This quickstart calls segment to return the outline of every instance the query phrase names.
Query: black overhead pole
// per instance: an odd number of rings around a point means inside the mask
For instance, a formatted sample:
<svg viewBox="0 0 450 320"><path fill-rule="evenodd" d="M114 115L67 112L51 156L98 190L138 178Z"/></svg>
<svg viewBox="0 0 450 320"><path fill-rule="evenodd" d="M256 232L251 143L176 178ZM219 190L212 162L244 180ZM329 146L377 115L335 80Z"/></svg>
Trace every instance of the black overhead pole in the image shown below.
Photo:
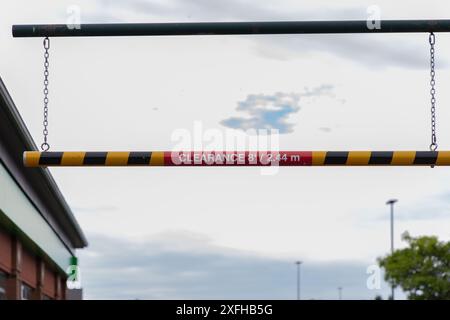
<svg viewBox="0 0 450 320"><path fill-rule="evenodd" d="M379 21L380 28L375 28L371 21L361 20L345 20L343 21L283 21L261 22L231 22L169 23L125 23L103 24L82 24L78 26L62 24L42 25L13 25L12 32L14 37L81 37L104 36L170 36L193 35L228 35L273 34L317 34L362 33L411 33L450 32L450 20L383 20Z"/></svg>

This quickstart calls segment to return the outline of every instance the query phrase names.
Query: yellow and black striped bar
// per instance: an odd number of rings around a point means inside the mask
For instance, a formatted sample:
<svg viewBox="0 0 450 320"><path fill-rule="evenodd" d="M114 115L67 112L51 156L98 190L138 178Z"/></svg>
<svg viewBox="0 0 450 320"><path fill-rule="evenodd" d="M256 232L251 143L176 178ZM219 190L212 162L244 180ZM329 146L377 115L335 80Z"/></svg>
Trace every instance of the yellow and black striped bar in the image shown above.
<svg viewBox="0 0 450 320"><path fill-rule="evenodd" d="M450 151L253 151L159 151L137 152L51 152L26 151L23 156L25 167L74 166L209 166L269 166L273 165L284 166L450 166Z"/></svg>

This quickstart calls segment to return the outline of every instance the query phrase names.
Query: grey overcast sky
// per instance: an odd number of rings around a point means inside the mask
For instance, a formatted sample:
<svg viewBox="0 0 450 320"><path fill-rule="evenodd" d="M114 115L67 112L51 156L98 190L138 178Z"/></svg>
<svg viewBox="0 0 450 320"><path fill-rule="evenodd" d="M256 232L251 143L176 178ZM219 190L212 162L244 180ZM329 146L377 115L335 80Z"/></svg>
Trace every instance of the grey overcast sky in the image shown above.
<svg viewBox="0 0 450 320"><path fill-rule="evenodd" d="M90 241L90 247L79 252L86 298L263 298L286 299L295 298L295 259L304 260L302 294L304 299L335 299L340 285L346 299L370 299L379 293L386 297L389 289L384 282L379 290L368 289L366 269L389 250L389 219L385 201L392 197L400 199L396 209L395 246L402 247L401 233L407 230L413 235L435 235L449 241L450 211L450 171L446 168L386 168L280 168L277 175L262 175L257 168L58 168L50 169ZM197 120L204 129L239 130L253 126L280 129L280 148L286 150L427 150L429 143L429 47L427 34L367 34L351 35L240 36L89 38L57 38L51 40L50 63L50 142L53 150L172 150L172 133L179 128L192 131ZM158 0L102 1L44 1L4 0L0 6L0 74L37 144L41 143L43 62L42 39L12 39L10 25L21 23L66 23L71 4L79 7L82 23L107 22L136 22L366 19L368 6L378 5L382 19L450 18L449 1L330 1ZM446 87L450 79L448 65L450 35L437 34L438 143L441 150L450 149L450 95ZM269 112L281 99L288 99L289 104L278 103L280 112Z"/></svg>

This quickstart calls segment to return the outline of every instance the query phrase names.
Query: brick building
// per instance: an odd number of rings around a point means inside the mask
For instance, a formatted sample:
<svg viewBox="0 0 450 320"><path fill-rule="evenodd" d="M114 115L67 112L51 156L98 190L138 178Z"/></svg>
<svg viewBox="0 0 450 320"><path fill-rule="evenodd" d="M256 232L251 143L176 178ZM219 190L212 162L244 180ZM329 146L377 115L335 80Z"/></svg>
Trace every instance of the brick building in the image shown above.
<svg viewBox="0 0 450 320"><path fill-rule="evenodd" d="M0 299L65 299L73 295L66 291L67 269L76 262L75 249L81 249L87 245L86 239L50 173L47 169L37 168L24 168L22 161L22 153L26 150L38 150L35 145L12 100L4 84L0 78Z"/></svg>

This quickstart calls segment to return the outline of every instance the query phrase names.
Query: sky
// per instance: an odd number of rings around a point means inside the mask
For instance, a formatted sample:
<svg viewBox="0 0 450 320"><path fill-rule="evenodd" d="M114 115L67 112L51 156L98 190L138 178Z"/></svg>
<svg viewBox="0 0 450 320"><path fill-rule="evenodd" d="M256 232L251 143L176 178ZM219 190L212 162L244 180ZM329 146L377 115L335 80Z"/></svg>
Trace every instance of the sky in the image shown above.
<svg viewBox="0 0 450 320"><path fill-rule="evenodd" d="M340 286L346 299L371 299L379 294L387 298L389 286L382 281L378 289L367 285L371 268L390 249L388 199L397 197L394 244L402 248L401 234L406 230L413 236L436 235L442 240L449 240L450 207L450 171L444 167L348 167L331 168L283 167L274 175L263 175L258 168L50 168L51 172L89 240L89 248L78 251L85 297L89 299L176 299L235 298L294 299L296 295L296 260L303 260L301 293L303 299L337 299ZM360 34L341 35L60 38L51 39L50 66L49 142L53 151L64 150L173 150L175 133L214 130L240 132L250 128L279 129L280 150L428 150L430 138L429 51L428 34ZM64 23L79 10L82 23L309 20L364 19L377 7L382 19L448 19L449 1L300 1L187 0L73 1L44 1L4 0L0 6L0 73L36 143L40 145L42 138L43 47L40 38L11 38L11 25L25 23ZM436 34L437 127L439 150L450 150L449 96L444 86L450 79L449 68L450 38L445 34ZM207 148L215 148L206 134L197 143Z"/></svg>

